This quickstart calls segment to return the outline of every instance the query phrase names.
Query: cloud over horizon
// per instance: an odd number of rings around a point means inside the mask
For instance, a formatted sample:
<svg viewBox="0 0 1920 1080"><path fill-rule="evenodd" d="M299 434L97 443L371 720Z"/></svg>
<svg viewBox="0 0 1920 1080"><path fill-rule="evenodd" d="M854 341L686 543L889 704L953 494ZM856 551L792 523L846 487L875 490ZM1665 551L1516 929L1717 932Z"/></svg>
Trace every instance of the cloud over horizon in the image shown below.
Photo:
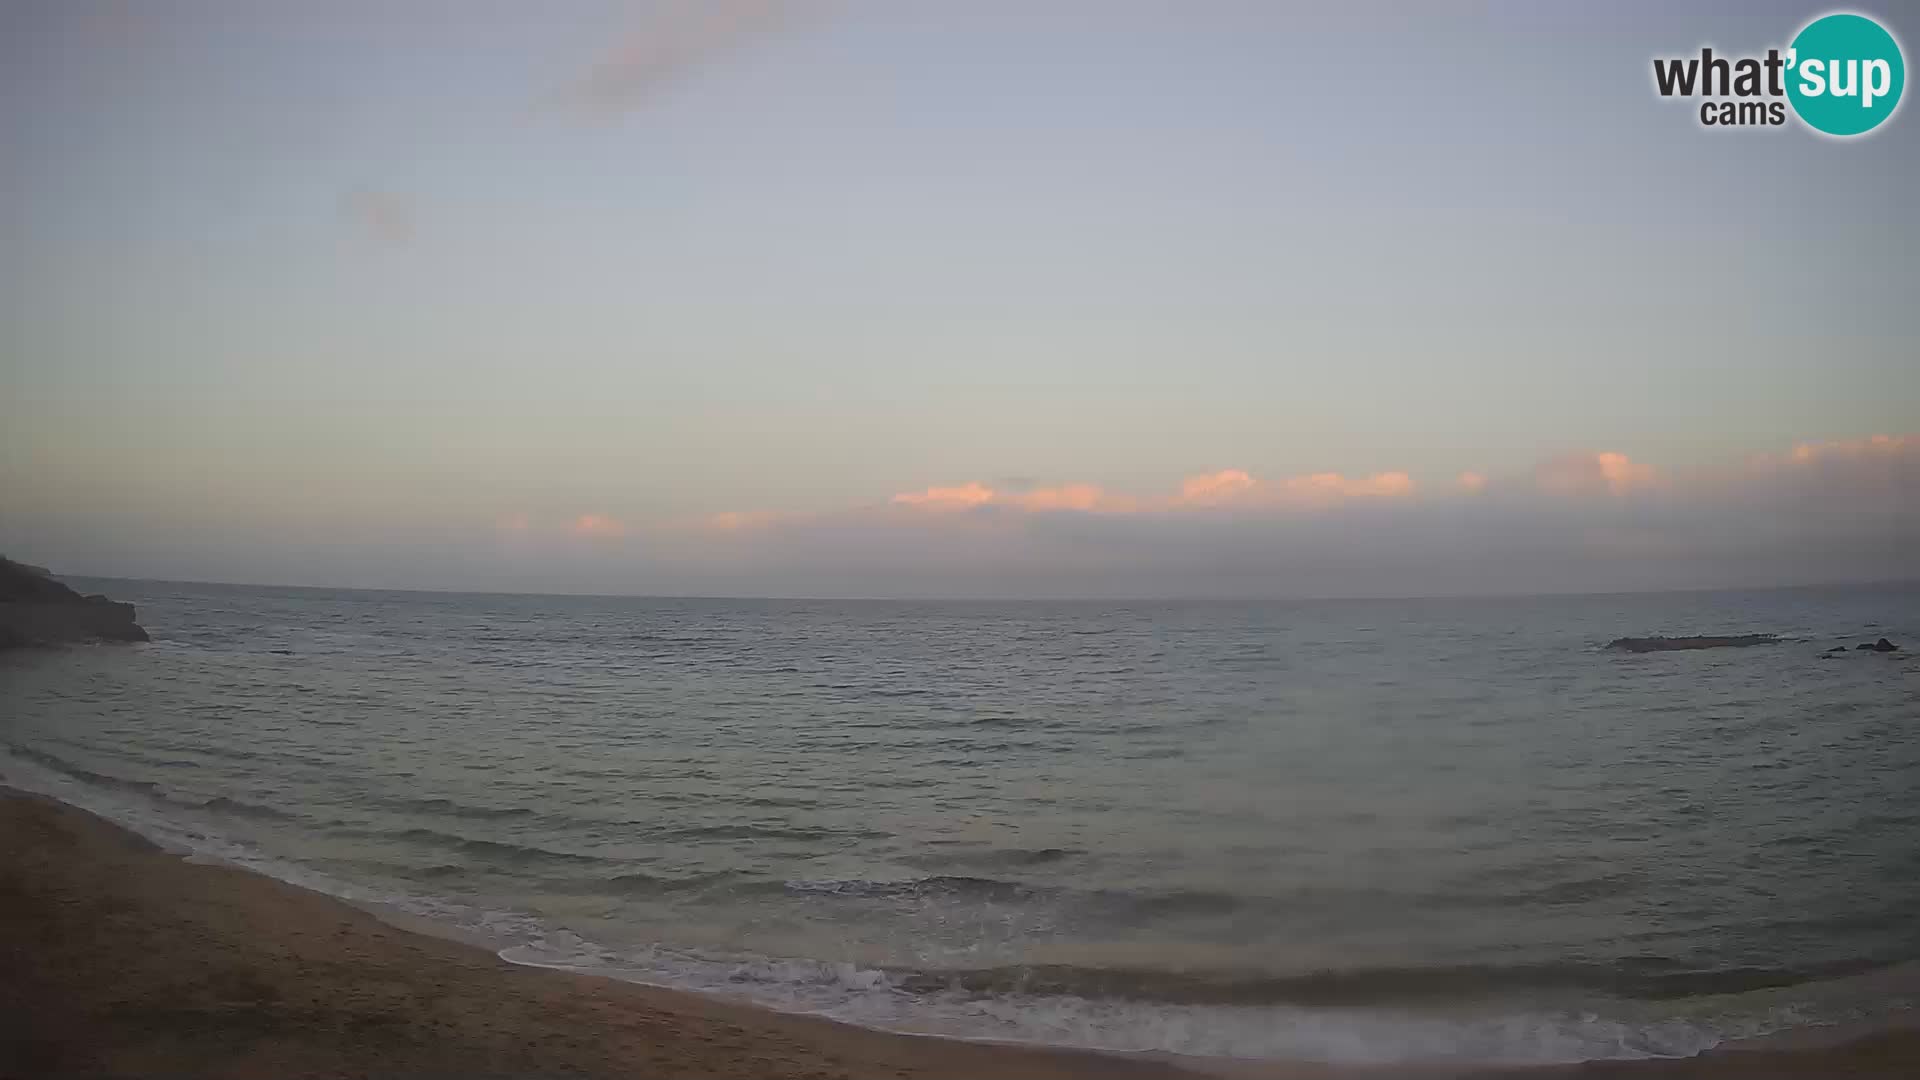
<svg viewBox="0 0 1920 1080"><path fill-rule="evenodd" d="M617 538L625 536L629 531L625 523L615 518L602 514L589 513L577 516L570 525L570 530L575 536L601 538Z"/></svg>
<svg viewBox="0 0 1920 1080"><path fill-rule="evenodd" d="M1070 512L1103 515L1153 514L1221 508L1256 509L1310 508L1355 498L1404 498L1414 494L1415 484L1405 472L1389 472L1354 478L1330 472L1284 477L1274 481L1263 480L1242 469L1226 469L1186 477L1177 493L1155 497L1111 492L1096 484L1080 482L1051 485L1020 483L995 488L979 481L894 494L889 505L937 513L954 513L986 507L1037 513Z"/></svg>
<svg viewBox="0 0 1920 1080"><path fill-rule="evenodd" d="M790 596L1386 596L1620 591L1920 579L1920 435L1878 436L1801 444L1712 466L1662 469L1615 450L1556 455L1532 468L1476 472L1424 486L1400 470L1356 476L1325 472L1269 477L1234 467L1194 473L1164 492L1115 492L1091 483L1005 480L938 484L851 506L650 516L611 497L571 511L501 508L478 534L425 525L381 536L364 528L328 542L307 522L235 524L229 534L241 553L203 567L204 545L171 546L164 533L149 532L143 556L172 552L166 563L111 563L116 528L95 514L63 540L51 533L11 554L136 576L296 583L530 591Z"/></svg>
<svg viewBox="0 0 1920 1080"><path fill-rule="evenodd" d="M1191 474L1173 494L1119 494L1091 484L1038 485L1015 491L973 481L899 493L881 504L802 514L735 515L726 544L698 556L709 566L843 583L865 580L879 594L915 591L901 583L916 576L958 592L1018 593L1043 580L1063 592L1099 595L1267 592L1330 595L1607 590L1879 579L1920 575L1920 437L1879 436L1805 445L1720 468L1666 471L1615 450L1564 454L1517 473L1470 472L1429 490L1401 470L1354 477L1328 472L1266 478L1241 468Z"/></svg>

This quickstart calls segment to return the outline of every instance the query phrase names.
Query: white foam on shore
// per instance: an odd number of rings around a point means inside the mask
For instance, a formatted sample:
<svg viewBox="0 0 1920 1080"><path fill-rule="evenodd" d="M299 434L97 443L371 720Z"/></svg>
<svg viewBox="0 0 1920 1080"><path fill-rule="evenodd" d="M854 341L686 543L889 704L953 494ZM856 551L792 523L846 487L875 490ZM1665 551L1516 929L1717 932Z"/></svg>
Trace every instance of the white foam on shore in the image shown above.
<svg viewBox="0 0 1920 1080"><path fill-rule="evenodd" d="M1675 1003L1666 1011L1645 1003L1619 1003L1618 1010L1421 1013L1408 1010L1270 1005L1203 1005L1009 993L905 991L884 972L844 962L722 955L661 945L613 950L524 913L492 911L451 900L372 889L278 859L148 805L131 793L109 792L0 749L0 783L59 800L119 824L164 848L194 860L217 861L350 902L407 926L405 920L424 919L440 933L494 950L505 961L700 993L896 1032L1122 1052L1164 1052L1199 1057L1309 1061L1343 1065L1432 1064L1552 1064L1590 1060L1693 1056L1728 1041L1753 1039L1788 1029L1869 1019L1855 1009L1812 1009L1793 988L1745 995L1739 1001ZM1882 1002L1896 1010L1912 1003Z"/></svg>
<svg viewBox="0 0 1920 1080"><path fill-rule="evenodd" d="M1596 1059L1689 1056L1713 1047L1728 1035L1679 1021L1638 1028L1594 1015L1530 1014L1440 1018L1386 1010L1309 1008L1283 1005L1223 1006L962 991L910 992L895 987L885 973L844 963L750 958L727 961L660 948L618 954L562 932L537 944L502 950L503 958L515 962L730 997L785 1011L807 1013L895 1032L1124 1052L1158 1051L1198 1057L1289 1060L1361 1065L1408 1063L1555 1063Z"/></svg>

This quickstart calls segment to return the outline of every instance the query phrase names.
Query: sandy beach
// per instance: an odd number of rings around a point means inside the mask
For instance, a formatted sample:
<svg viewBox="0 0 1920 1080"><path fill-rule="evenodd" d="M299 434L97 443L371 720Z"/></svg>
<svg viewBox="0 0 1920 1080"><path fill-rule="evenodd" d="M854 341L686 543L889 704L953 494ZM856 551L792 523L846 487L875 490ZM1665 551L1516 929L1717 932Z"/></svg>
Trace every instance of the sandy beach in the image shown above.
<svg viewBox="0 0 1920 1080"><path fill-rule="evenodd" d="M0 1075L12 1080L65 1077L954 1077L1166 1077L1217 1074L1274 1077L1460 1076L1459 1070L1190 1063L894 1035L625 983L509 964L478 948L397 928L353 906L235 868L190 863L88 813L36 797L9 792L0 798L0 951L8 976L0 985ZM1920 1037L1895 1031L1831 1047L1713 1053L1699 1059L1487 1072L1485 1076L1684 1077L1908 1076L1920 1060Z"/></svg>

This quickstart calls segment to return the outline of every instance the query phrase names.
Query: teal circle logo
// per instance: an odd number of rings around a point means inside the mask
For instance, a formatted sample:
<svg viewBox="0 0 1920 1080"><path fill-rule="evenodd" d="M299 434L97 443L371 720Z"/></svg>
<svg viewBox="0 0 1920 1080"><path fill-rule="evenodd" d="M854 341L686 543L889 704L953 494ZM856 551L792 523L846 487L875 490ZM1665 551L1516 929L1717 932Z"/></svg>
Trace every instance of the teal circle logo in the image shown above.
<svg viewBox="0 0 1920 1080"><path fill-rule="evenodd" d="M1788 97L1795 112L1808 126L1828 135L1844 137L1864 134L1884 122L1897 108L1904 86L1904 59L1897 40L1876 21L1856 13L1829 14L1810 23L1792 40L1788 56Z"/></svg>

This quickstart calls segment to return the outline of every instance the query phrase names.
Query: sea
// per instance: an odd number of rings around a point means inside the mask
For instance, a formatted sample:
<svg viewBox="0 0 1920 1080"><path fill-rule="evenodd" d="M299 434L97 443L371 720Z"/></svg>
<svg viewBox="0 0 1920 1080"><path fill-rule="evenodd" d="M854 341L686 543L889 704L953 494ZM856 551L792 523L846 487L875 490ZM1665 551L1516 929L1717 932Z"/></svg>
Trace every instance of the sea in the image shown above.
<svg viewBox="0 0 1920 1080"><path fill-rule="evenodd" d="M91 809L196 859L230 862L486 944L507 960L698 991L886 1030L1106 1049L1339 1063L1509 1063L1682 1056L1756 1036L1912 1020L1920 1000L1920 585L1483 599L935 602L687 599L461 594L73 579L76 587L136 603L151 644L0 653L0 781ZM1615 636L1777 633L1777 645L1638 655L1604 649ZM1895 653L1825 651L1885 636L1905 646Z"/></svg>

